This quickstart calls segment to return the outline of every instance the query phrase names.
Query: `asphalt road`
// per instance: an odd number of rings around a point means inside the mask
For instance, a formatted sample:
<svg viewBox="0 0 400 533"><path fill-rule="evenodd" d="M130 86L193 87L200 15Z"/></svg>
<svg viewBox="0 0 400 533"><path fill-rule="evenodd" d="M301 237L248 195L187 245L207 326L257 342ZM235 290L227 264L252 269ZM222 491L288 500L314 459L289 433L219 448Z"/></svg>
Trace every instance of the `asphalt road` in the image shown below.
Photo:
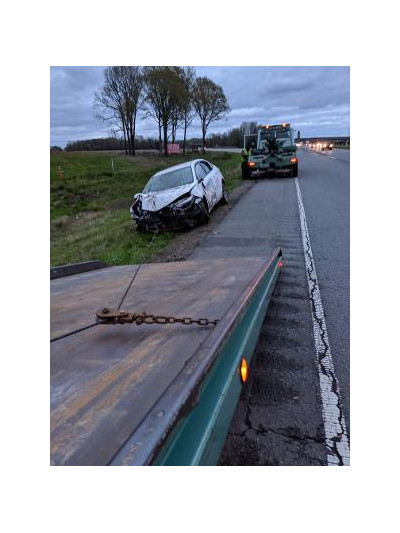
<svg viewBox="0 0 400 533"><path fill-rule="evenodd" d="M190 258L268 256L277 245L283 249L284 267L277 283L250 367L250 378L243 390L220 461L220 465L327 465L326 435L322 415L321 387L317 367L313 327L295 180L289 177L259 180L217 227L192 254ZM350 151L317 152L300 149L299 154L299 181L325 317L335 371L340 390L343 411L348 431L350 426L349 381L349 184Z"/></svg>

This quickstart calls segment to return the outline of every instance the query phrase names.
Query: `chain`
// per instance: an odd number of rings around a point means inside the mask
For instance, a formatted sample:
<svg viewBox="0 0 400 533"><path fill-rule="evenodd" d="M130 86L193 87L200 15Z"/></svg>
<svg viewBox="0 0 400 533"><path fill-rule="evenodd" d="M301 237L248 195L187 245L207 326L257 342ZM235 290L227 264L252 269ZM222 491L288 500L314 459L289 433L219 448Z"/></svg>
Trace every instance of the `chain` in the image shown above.
<svg viewBox="0 0 400 533"><path fill-rule="evenodd" d="M139 314L135 314L135 318L134 320L137 325L146 324L161 324L180 323L185 325L189 325L196 324L204 326L209 325L216 325L219 320L217 319L212 320L207 318L201 318L197 319L186 317L181 318L169 316L162 316L148 315L144 312Z"/></svg>
<svg viewBox="0 0 400 533"><path fill-rule="evenodd" d="M143 311L139 313L132 313L108 308L104 308L96 312L97 322L105 324L114 324L118 323L122 324L135 322L136 325L147 324L165 324L180 323L186 325L196 324L202 326L210 325L215 326L219 321L219 319L198 318L198 319L187 317L159 316L148 314Z"/></svg>

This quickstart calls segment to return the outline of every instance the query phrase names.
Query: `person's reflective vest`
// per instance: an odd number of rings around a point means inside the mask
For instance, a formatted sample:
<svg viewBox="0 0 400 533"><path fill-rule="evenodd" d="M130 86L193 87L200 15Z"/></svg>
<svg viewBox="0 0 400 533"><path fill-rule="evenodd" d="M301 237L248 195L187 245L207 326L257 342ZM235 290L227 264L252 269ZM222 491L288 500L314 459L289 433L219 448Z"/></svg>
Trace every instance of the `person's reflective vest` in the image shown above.
<svg viewBox="0 0 400 533"><path fill-rule="evenodd" d="M249 154L245 148L243 148L241 154L241 161L242 163L246 163L248 160L248 158Z"/></svg>

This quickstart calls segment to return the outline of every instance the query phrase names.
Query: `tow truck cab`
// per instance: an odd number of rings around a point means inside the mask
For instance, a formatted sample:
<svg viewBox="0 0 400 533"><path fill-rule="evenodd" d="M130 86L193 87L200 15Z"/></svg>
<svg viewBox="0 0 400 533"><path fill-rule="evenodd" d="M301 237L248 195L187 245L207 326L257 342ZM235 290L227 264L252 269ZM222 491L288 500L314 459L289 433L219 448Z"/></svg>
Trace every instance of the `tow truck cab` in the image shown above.
<svg viewBox="0 0 400 533"><path fill-rule="evenodd" d="M257 147L252 152L248 159L248 177L260 177L271 172L278 174L298 176L298 161L294 139L294 131L288 122L283 124L260 126L257 135Z"/></svg>

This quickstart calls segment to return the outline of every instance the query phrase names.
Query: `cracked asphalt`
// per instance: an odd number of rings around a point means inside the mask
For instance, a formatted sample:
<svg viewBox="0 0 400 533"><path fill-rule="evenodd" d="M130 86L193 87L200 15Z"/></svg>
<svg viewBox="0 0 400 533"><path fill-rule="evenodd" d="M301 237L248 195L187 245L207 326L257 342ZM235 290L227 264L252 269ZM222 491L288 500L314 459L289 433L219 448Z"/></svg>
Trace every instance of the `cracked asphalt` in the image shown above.
<svg viewBox="0 0 400 533"><path fill-rule="evenodd" d="M318 373L305 265L295 184L293 178L269 178L257 182L228 214L209 236L195 249L189 258L269 256L277 245L283 249L284 265L275 289L250 366L250 378L242 392L220 460L220 465L327 465L327 458ZM322 300L336 374L342 395L343 410L349 434L350 411L349 402L349 170L350 153L336 149L332 152L316 153L299 150L299 179Z"/></svg>

